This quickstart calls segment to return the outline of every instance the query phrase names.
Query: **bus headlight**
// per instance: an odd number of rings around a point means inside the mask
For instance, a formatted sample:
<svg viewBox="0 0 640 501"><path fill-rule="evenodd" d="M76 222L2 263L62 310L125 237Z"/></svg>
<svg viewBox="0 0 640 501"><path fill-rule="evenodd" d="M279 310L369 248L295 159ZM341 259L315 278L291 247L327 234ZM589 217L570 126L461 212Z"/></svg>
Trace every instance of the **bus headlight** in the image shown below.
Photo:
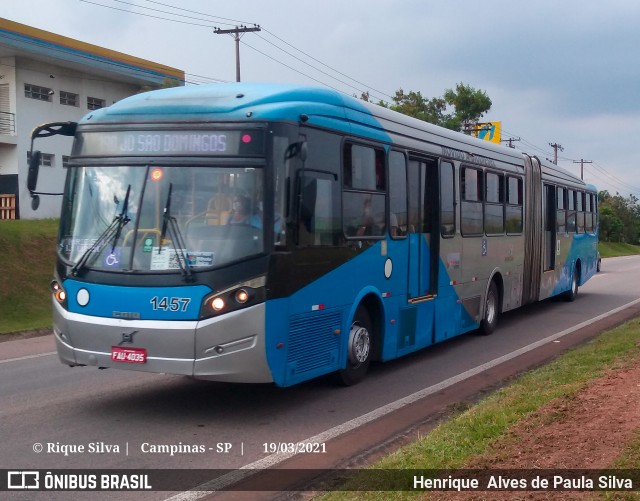
<svg viewBox="0 0 640 501"><path fill-rule="evenodd" d="M235 299L238 304L243 304L247 302L250 298L250 295L248 291L244 289L240 289L235 292Z"/></svg>
<svg viewBox="0 0 640 501"><path fill-rule="evenodd" d="M62 286L57 280L53 280L50 285L51 292L58 303L66 309L67 294L65 290Z"/></svg>
<svg viewBox="0 0 640 501"><path fill-rule="evenodd" d="M200 314L200 318L206 318L234 311L263 302L266 297L265 285L266 281L263 276L258 278L242 283L219 292L215 292L205 297L202 303Z"/></svg>
<svg viewBox="0 0 640 501"><path fill-rule="evenodd" d="M211 306L214 311L218 312L222 311L225 307L225 301L220 297L216 297L211 300Z"/></svg>

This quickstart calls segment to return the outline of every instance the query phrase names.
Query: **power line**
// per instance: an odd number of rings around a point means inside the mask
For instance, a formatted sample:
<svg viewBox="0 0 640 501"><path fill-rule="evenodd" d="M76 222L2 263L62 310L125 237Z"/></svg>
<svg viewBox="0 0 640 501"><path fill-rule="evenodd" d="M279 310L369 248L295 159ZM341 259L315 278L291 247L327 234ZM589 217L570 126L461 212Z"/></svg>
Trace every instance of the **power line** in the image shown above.
<svg viewBox="0 0 640 501"><path fill-rule="evenodd" d="M364 92L364 88L354 86L351 84L333 76L303 60L280 47L279 47L272 42L261 36L257 35L258 38L260 38L277 49L317 71L328 77L333 79L359 92ZM356 80L338 71L331 68L334 71L357 83L361 83ZM386 100L374 95L372 96L386 103ZM362 83L365 89L370 89L369 87ZM393 98L383 93L380 93L387 97ZM319 61L317 61L321 64L330 68ZM309 56L306 57L310 57L316 61L316 59ZM267 32L266 28L264 31ZM305 53L296 49L300 52Z"/></svg>
<svg viewBox="0 0 640 501"><path fill-rule="evenodd" d="M314 61L334 72L353 81L369 90L372 90L393 100L393 97L364 83L357 80L325 63L311 55L305 52L278 36L274 33L262 26L262 30L274 38ZM157 4L177 10L205 16L213 18L220 19L242 25L256 25L256 23L226 18L212 15L207 13L191 10L154 0L145 0L149 2ZM257 35L260 38L290 56L330 77L340 81L334 77L323 72L314 67L304 60L300 59L261 36ZM351 87L359 91L363 90L359 88Z"/></svg>
<svg viewBox="0 0 640 501"><path fill-rule="evenodd" d="M136 12L121 8L106 5L95 2L88 0L79 0L82 2L102 7L127 13L151 18L164 20L184 24L203 27L211 28L215 27L211 24L202 24L185 21L181 21L176 19L171 19L144 13ZM136 7L140 7L140 6L133 4L128 4ZM121 0L114 0L116 1L120 1L123 3L128 3Z"/></svg>
<svg viewBox="0 0 640 501"><path fill-rule="evenodd" d="M330 88L339 92L343 92L338 89L309 75L306 74L276 59L261 51L250 45L244 41L242 41L242 44L248 47L262 55L284 66L289 69L314 81L322 85Z"/></svg>
<svg viewBox="0 0 640 501"><path fill-rule="evenodd" d="M393 100L393 96L391 96L382 91L380 91L345 74L321 61L301 50L277 36L273 33L266 29L264 31L280 41L285 44L291 47L302 54L316 62L341 75L363 86L369 90L372 90L379 94L386 96ZM290 55L292 55L285 51L283 51Z"/></svg>
<svg viewBox="0 0 640 501"><path fill-rule="evenodd" d="M80 0L86 3L123 12L162 20L203 27L215 28L214 25L197 23L192 21L197 21L210 22L200 17L195 17L159 9L144 6L121 0L113 0L113 1L141 9L145 9L176 17L181 17L190 20L185 21L123 9L99 3L89 0ZM263 27L264 32L332 71L349 79L365 88L392 99L393 97L343 73L301 50ZM217 16L202 12L186 9L169 4L153 0L145 0L148 2L172 9L215 19L221 19L225 21L216 21L217 24L232 25L226 21L231 21L245 25L253 23ZM289 56L310 67L326 76L360 92L364 92L362 87L356 87L336 77L325 72L276 45L262 36L257 36L264 41L272 45ZM326 84L296 69L261 51L257 51L262 55L316 82L342 92L334 87ZM383 102L387 100L374 95L373 97Z"/></svg>
<svg viewBox="0 0 640 501"><path fill-rule="evenodd" d="M181 7L177 7L172 5L153 0L146 0L147 2L156 4L171 8L173 9L206 16L212 18L217 19L221 19L225 21L229 21L229 23L222 22L218 22L218 24L239 25L252 25L256 23L251 22L243 21L222 17L200 12L187 9ZM173 15L179 15L178 13Z"/></svg>

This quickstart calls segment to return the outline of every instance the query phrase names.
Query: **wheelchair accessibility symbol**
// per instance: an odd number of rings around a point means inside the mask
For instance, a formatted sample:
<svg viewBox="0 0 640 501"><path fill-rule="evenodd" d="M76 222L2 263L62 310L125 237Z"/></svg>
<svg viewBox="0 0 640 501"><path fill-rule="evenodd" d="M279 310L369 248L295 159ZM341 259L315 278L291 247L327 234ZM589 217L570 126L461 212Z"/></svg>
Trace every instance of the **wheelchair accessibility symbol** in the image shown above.
<svg viewBox="0 0 640 501"><path fill-rule="evenodd" d="M108 250L106 251L104 259L104 265L107 267L116 267L120 264L121 253L120 249L114 249L112 253Z"/></svg>

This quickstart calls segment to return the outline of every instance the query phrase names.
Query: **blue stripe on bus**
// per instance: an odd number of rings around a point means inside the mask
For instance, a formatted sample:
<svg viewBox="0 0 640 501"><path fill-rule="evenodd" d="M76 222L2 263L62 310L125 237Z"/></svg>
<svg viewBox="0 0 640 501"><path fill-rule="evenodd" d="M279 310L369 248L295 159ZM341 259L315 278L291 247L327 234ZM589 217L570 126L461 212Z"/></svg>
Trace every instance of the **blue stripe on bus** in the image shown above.
<svg viewBox="0 0 640 501"><path fill-rule="evenodd" d="M452 285L441 286L437 298L409 305L407 298L406 272L408 264L406 240L388 241L388 252L383 256L379 242L347 262L287 298L268 301L266 311L266 355L276 385L286 386L346 367L347 347L351 322L355 311L363 296L371 292L381 303L383 336L381 360L389 360L477 328L479 324L465 311ZM393 260L395 271L388 280L384 274L384 264L389 257ZM439 261L439 278L449 283L446 267ZM304 353L297 350L303 339L305 343ZM432 332L436 318L439 322L437 332ZM349 284L344 283L344 276L350 276ZM428 261L428 251L424 258Z"/></svg>
<svg viewBox="0 0 640 501"><path fill-rule="evenodd" d="M69 279L64 281L63 285L67 293L67 303L69 312L92 316L110 318L124 318L146 320L171 320L175 321L198 320L202 299L212 291L209 287L202 285L171 287L132 287L92 284ZM77 298L87 297L86 293L79 293L83 289L87 291L89 300L87 304L82 307Z"/></svg>

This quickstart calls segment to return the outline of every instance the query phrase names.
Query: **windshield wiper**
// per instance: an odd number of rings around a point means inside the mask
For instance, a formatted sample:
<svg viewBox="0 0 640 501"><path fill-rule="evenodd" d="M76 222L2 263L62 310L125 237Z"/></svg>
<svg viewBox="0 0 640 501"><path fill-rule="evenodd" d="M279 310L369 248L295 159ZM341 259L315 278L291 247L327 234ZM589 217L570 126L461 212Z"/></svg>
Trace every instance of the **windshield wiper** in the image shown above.
<svg viewBox="0 0 640 501"><path fill-rule="evenodd" d="M171 216L172 183L170 182L167 199L163 212L163 224L161 234L159 239L158 254L160 254L162 249L162 242L168 230L170 235L170 239L185 281L190 282L194 280L190 265L183 251L186 247L179 226L175 217Z"/></svg>
<svg viewBox="0 0 640 501"><path fill-rule="evenodd" d="M111 252L113 253L115 249L117 241L121 233L123 227L131 221L128 215L128 204L131 187L129 183L121 212L115 216L110 225L99 235L97 239L82 255L71 270L72 276L77 276L80 270L84 268L89 258L94 252L98 253L102 251L110 240L112 236L114 237Z"/></svg>

